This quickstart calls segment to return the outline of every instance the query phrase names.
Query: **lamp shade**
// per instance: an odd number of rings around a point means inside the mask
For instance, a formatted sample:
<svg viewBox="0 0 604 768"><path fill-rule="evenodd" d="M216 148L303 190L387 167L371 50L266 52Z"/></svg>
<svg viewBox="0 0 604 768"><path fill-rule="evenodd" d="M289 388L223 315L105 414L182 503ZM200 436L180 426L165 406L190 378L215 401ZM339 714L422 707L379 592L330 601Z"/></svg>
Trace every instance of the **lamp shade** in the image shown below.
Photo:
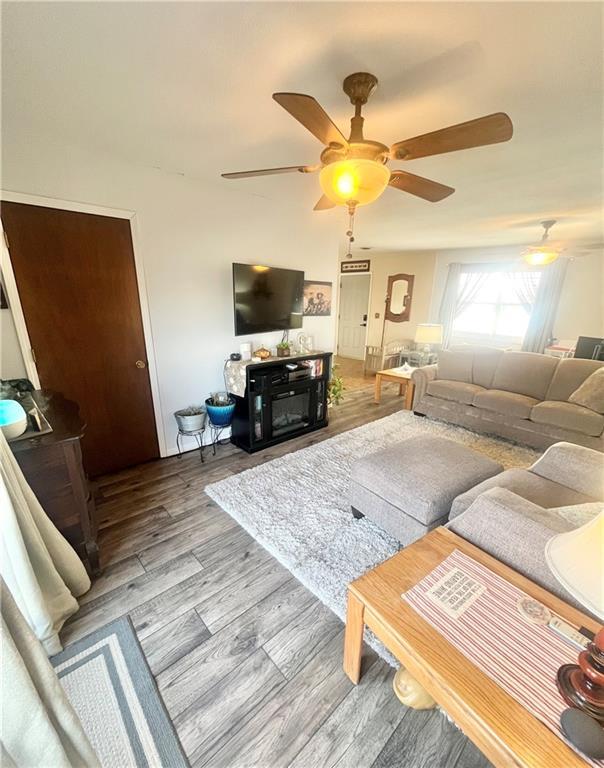
<svg viewBox="0 0 604 768"><path fill-rule="evenodd" d="M364 159L351 159L333 162L327 165L320 171L320 185L325 195L337 205L347 205L351 203L362 205L370 203L377 199L383 192L388 184L390 177L390 172L384 164L374 160Z"/></svg>
<svg viewBox="0 0 604 768"><path fill-rule="evenodd" d="M557 535L548 541L545 548L546 561L553 574L563 587L600 620L604 620L604 512L600 512L593 520L577 529Z"/></svg>
<svg viewBox="0 0 604 768"><path fill-rule="evenodd" d="M443 328L441 324L419 324L416 329L414 342L422 344L441 344L443 339Z"/></svg>

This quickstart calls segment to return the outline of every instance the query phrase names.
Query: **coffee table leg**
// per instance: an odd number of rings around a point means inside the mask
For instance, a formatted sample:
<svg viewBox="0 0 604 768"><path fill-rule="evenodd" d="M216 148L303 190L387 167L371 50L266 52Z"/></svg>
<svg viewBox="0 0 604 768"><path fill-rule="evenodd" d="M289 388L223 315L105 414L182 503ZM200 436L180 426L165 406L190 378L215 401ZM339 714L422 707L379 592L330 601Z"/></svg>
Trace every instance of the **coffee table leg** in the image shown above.
<svg viewBox="0 0 604 768"><path fill-rule="evenodd" d="M412 410L414 393L415 386L413 381L409 379L406 384L405 403L405 408L408 410Z"/></svg>
<svg viewBox="0 0 604 768"><path fill-rule="evenodd" d="M382 378L380 374L376 374L375 380L375 384L374 401L375 403L379 404L381 400L381 390Z"/></svg>
<svg viewBox="0 0 604 768"><path fill-rule="evenodd" d="M347 601L347 610L344 649L344 661L343 666L345 672L354 684L358 683L360 679L363 636L364 628L364 604L354 595L349 590Z"/></svg>

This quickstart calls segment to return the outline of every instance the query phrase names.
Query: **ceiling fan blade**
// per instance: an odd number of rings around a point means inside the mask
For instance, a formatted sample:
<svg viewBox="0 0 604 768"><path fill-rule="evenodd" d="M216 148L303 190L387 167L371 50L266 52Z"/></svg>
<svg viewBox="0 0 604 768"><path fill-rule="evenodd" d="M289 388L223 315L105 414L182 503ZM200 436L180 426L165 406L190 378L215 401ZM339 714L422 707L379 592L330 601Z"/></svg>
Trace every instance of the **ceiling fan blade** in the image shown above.
<svg viewBox="0 0 604 768"><path fill-rule="evenodd" d="M317 211L331 209L337 205L329 199L326 195L323 195L318 201L314 207L313 210Z"/></svg>
<svg viewBox="0 0 604 768"><path fill-rule="evenodd" d="M320 166L290 166L288 167L283 167L236 172L220 174L224 178L233 179L262 176L267 175L280 174L293 172L308 173L316 171Z"/></svg>
<svg viewBox="0 0 604 768"><path fill-rule="evenodd" d="M407 172L398 170L392 171L389 183L390 186L432 202L437 202L451 195L455 190L453 188Z"/></svg>
<svg viewBox="0 0 604 768"><path fill-rule="evenodd" d="M392 144L390 156L394 159L408 160L507 141L513 136L513 124L506 113L496 113Z"/></svg>
<svg viewBox="0 0 604 768"><path fill-rule="evenodd" d="M312 96L294 93L273 93L273 99L278 103L314 135L320 141L326 146L333 143L346 147L348 142L318 102Z"/></svg>

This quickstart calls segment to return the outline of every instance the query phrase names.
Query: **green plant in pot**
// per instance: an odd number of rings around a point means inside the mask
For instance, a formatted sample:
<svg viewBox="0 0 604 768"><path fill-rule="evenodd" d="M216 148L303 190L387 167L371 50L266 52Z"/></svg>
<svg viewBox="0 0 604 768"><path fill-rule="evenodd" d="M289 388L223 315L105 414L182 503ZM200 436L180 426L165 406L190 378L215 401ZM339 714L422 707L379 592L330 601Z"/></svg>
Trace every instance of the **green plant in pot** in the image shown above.
<svg viewBox="0 0 604 768"><path fill-rule="evenodd" d="M333 365L332 374L328 384L327 397L328 405L339 405L343 398L346 389L342 377L336 373L337 365Z"/></svg>
<svg viewBox="0 0 604 768"><path fill-rule="evenodd" d="M291 345L289 341L283 341L276 344L277 354L278 357L286 357L290 356L291 352Z"/></svg>

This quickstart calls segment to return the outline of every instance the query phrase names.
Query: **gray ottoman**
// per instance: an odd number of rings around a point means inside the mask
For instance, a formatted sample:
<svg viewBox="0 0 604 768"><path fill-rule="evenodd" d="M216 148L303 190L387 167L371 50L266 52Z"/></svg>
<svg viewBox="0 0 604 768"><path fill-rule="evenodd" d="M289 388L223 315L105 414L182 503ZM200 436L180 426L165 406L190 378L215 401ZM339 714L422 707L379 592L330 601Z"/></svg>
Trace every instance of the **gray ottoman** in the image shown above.
<svg viewBox="0 0 604 768"><path fill-rule="evenodd" d="M503 470L502 465L453 441L438 437L427 436L412 438L362 458L353 464L350 488L350 503L355 517L366 516L396 538L401 544L406 545L420 538L430 530L446 522L455 497Z"/></svg>

